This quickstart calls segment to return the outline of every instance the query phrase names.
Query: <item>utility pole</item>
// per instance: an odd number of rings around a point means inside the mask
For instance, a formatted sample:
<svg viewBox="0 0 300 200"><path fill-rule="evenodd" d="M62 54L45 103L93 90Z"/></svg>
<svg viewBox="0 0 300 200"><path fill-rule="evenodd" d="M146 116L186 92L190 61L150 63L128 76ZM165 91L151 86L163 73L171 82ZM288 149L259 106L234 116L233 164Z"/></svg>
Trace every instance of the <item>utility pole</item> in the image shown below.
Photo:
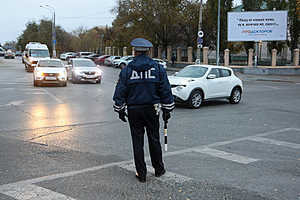
<svg viewBox="0 0 300 200"><path fill-rule="evenodd" d="M199 40L202 40L202 37L199 36L199 33L203 31L201 30L202 28L202 0L200 0L200 5L199 14L199 18L198 33L198 40L197 44L198 50L198 54L197 58L199 59L199 63L196 64L201 64L201 53L202 43L200 44Z"/></svg>

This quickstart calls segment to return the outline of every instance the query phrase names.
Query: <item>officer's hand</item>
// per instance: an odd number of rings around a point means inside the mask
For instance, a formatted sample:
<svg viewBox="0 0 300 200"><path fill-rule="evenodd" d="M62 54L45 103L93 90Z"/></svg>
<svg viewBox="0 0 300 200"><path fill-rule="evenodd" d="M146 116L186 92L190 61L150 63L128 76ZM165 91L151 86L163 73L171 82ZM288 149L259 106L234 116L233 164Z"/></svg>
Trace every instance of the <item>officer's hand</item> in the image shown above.
<svg viewBox="0 0 300 200"><path fill-rule="evenodd" d="M127 115L124 109L120 111L119 112L119 120L120 118L123 122L127 122L126 118L127 116Z"/></svg>
<svg viewBox="0 0 300 200"><path fill-rule="evenodd" d="M171 117L171 115L169 111L163 111L162 117L164 121L168 121Z"/></svg>

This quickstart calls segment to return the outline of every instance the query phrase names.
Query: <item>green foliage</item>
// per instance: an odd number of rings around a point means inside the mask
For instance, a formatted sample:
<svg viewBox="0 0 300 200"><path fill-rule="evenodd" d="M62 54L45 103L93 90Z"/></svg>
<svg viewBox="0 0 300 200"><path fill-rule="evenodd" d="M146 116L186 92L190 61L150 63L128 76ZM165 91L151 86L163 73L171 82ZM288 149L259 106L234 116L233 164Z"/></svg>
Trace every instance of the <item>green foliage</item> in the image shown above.
<svg viewBox="0 0 300 200"><path fill-rule="evenodd" d="M208 0L205 7L204 18L204 30L206 34L205 39L205 46L210 46L208 47L216 48L217 44L217 35L218 5L218 1L216 0ZM221 0L220 3L220 50L221 52L230 46L229 45L227 39L227 13L231 11L232 9L233 1L231 0Z"/></svg>
<svg viewBox="0 0 300 200"><path fill-rule="evenodd" d="M260 11L262 10L262 6L264 2L264 0L242 0L242 4L243 4L244 11ZM245 48L247 55L249 51L249 49L254 49L254 45L255 43L251 41L247 42L243 42L244 44L244 48Z"/></svg>
<svg viewBox="0 0 300 200"><path fill-rule="evenodd" d="M288 7L288 3L286 1L278 0L266 0L267 9L270 10L286 10ZM278 54L280 53L285 46L286 45L286 41L273 41L268 43L268 49L271 55L272 51L272 49L277 49Z"/></svg>
<svg viewBox="0 0 300 200"><path fill-rule="evenodd" d="M186 45L195 45L196 41L199 7L197 1L189 0L137 0L133 1L129 0L119 0L118 5L115 9L117 17L113 23L113 28L115 39L112 43L117 46L129 46L129 42L136 37L143 37L150 40L156 46L162 46L165 48L170 45L172 45L183 43Z"/></svg>
<svg viewBox="0 0 300 200"><path fill-rule="evenodd" d="M20 49L24 50L25 49L25 45L30 42L38 42L42 43L47 44L48 47L50 52L52 52L52 22L49 20L41 20L39 24L34 21L26 23L26 28L23 32L18 38L17 42L17 46L22 48ZM65 31L59 26L55 26L56 34L56 49L58 53L70 48L70 43L68 43L69 39L69 34Z"/></svg>
<svg viewBox="0 0 300 200"><path fill-rule="evenodd" d="M300 37L300 0L289 0L289 25L290 23L289 29L291 38L291 42L290 46L292 50L298 48L299 41Z"/></svg>

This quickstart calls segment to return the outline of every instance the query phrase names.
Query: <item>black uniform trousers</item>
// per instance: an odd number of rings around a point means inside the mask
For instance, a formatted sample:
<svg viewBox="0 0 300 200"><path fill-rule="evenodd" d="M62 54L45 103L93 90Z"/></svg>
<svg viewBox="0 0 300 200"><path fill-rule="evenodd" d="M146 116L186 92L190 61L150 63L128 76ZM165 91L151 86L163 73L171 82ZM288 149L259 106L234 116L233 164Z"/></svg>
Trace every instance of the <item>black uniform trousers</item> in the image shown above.
<svg viewBox="0 0 300 200"><path fill-rule="evenodd" d="M144 106L142 105L140 106L128 106L128 118L131 131L132 140L134 157L135 164L137 173L142 177L146 177L147 171L146 164L144 158L144 138L145 128L148 136L149 149L152 165L155 170L155 172L159 173L164 170L164 165L162 159L162 153L159 134L159 115L157 115L153 105L148 105Z"/></svg>

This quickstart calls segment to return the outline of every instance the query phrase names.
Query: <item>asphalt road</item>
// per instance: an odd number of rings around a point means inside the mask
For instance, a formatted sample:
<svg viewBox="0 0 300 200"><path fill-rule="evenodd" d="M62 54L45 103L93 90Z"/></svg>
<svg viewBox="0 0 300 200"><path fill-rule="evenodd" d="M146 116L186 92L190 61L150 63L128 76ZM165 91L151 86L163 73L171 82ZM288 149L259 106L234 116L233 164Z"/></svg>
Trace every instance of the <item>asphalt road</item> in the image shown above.
<svg viewBox="0 0 300 200"><path fill-rule="evenodd" d="M20 59L4 60L1 56L0 64L0 200L16 200L73 199L78 200L135 199L230 200L258 200L262 199L275 200L300 200L300 77L239 75L244 82L244 91L241 103L233 106L225 100L204 103L200 109L194 110L181 105L176 107L169 123L168 152L163 152L167 174L160 178L155 178L148 159L149 171L146 184L139 183L134 176L131 142L128 124L121 122L113 111L112 95L118 77L119 69L101 66L104 76L101 84L76 84L68 83L68 87L33 87L32 74L25 71Z"/></svg>

